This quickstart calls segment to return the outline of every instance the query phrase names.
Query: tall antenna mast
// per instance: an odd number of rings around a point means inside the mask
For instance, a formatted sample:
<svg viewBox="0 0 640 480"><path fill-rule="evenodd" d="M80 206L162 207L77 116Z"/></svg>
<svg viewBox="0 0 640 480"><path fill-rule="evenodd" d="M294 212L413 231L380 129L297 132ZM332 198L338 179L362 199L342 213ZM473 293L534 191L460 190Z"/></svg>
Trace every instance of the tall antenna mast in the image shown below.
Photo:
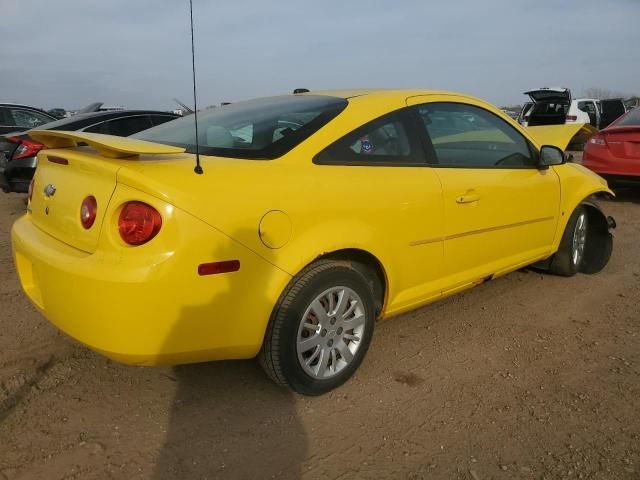
<svg viewBox="0 0 640 480"><path fill-rule="evenodd" d="M196 165L193 171L197 174L203 174L203 170L200 164L199 139L198 130L198 110L197 106L196 83L195 58L194 38L193 17L193 0L189 0L190 12L190 20L191 42L192 64L193 95L194 107L195 136L196 158Z"/></svg>

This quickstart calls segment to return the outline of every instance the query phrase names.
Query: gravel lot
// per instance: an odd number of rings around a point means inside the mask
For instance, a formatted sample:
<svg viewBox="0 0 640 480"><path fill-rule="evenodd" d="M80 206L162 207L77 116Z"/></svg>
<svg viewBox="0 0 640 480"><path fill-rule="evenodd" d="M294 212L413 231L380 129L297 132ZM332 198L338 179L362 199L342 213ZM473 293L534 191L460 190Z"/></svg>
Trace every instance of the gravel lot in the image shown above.
<svg viewBox="0 0 640 480"><path fill-rule="evenodd" d="M202 479L324 478L393 479L640 479L640 194L623 191L617 200L602 204L618 221L613 259L599 275L561 278L523 270L452 298L377 325L372 347L358 374L344 387L319 399L296 396L271 384L253 361L214 363L173 368L139 368L120 365L105 359L72 342L48 324L25 299L18 284L10 254L9 226L25 209L22 195L0 195L0 479Z"/></svg>

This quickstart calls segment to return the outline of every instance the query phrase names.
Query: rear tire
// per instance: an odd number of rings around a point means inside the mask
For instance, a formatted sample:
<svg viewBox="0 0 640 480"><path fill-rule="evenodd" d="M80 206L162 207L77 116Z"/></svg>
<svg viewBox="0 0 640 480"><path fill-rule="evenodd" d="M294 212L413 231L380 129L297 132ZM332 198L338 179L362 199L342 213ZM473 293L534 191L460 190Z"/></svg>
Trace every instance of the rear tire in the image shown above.
<svg viewBox="0 0 640 480"><path fill-rule="evenodd" d="M559 249L552 258L550 263L549 272L557 275L566 276L573 276L581 270L585 259L586 243L588 240L588 213L585 207L579 205L572 214L568 222L561 240Z"/></svg>
<svg viewBox="0 0 640 480"><path fill-rule="evenodd" d="M260 364L271 379L280 385L286 386L299 393L307 395L320 395L338 387L350 378L363 360L372 338L375 320L375 311L373 294L361 269L355 268L351 261L319 260L303 270L290 284L282 296L272 315L259 356Z"/></svg>

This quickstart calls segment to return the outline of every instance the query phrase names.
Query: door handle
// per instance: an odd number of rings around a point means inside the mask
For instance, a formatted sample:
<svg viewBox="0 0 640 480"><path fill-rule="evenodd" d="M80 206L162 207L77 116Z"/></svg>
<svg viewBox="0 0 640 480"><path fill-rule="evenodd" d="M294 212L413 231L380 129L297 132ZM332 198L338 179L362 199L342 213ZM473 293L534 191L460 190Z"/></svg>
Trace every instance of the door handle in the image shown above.
<svg viewBox="0 0 640 480"><path fill-rule="evenodd" d="M467 192L467 193L456 198L456 202L459 204L463 204L476 202L480 200L480 195L474 192Z"/></svg>

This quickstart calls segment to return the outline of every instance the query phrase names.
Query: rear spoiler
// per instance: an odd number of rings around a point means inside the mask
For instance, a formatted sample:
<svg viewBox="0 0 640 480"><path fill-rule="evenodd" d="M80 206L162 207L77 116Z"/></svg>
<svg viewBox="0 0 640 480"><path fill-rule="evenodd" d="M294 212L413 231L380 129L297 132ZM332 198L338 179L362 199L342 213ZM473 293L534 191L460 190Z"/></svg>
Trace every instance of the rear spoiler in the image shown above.
<svg viewBox="0 0 640 480"><path fill-rule="evenodd" d="M100 155L110 158L123 158L145 154L176 154L185 152L184 148L149 142L141 140L95 133L68 131L40 130L35 129L27 132L31 138L43 144L49 148L70 148L79 146L79 144L85 144L95 149Z"/></svg>
<svg viewBox="0 0 640 480"><path fill-rule="evenodd" d="M577 124L551 125L528 127L525 130L541 145L553 145L565 151L570 144L583 144L598 130L590 124L579 123Z"/></svg>

